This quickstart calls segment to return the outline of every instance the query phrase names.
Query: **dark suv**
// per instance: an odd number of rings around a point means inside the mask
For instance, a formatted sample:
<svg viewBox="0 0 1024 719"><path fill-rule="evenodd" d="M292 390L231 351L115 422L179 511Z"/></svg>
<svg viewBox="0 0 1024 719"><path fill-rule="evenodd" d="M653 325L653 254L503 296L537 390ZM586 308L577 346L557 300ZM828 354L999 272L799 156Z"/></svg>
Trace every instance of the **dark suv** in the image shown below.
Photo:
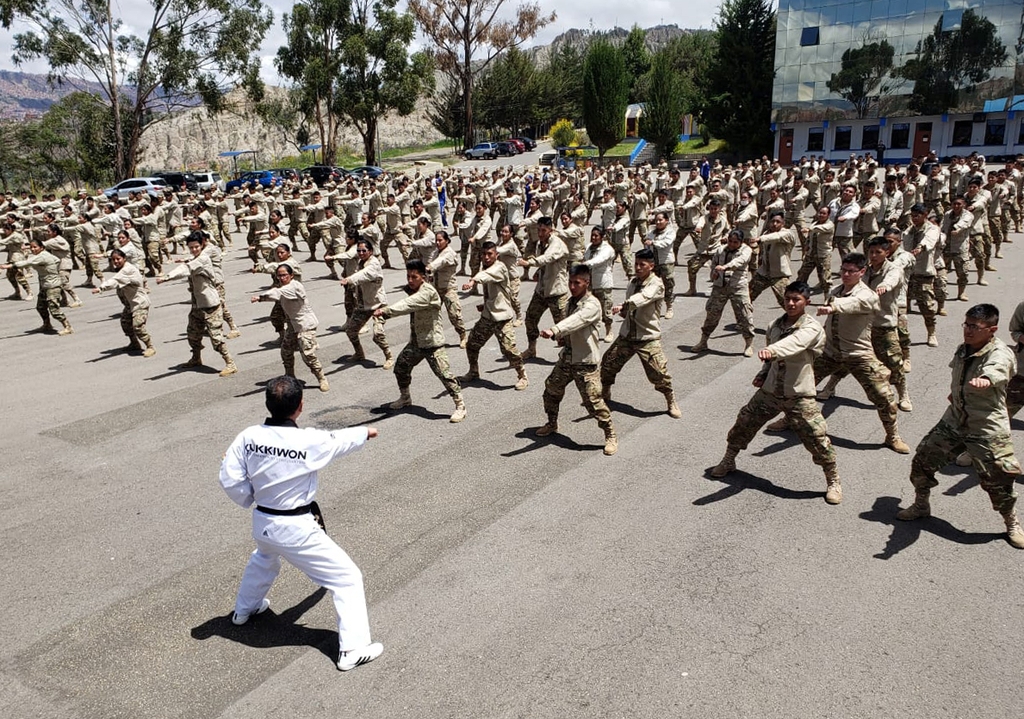
<svg viewBox="0 0 1024 719"><path fill-rule="evenodd" d="M163 178L166 183L176 191L180 190L183 183L189 191L198 192L198 184L196 178L192 173L182 172L164 171L166 172L156 172L151 176Z"/></svg>
<svg viewBox="0 0 1024 719"><path fill-rule="evenodd" d="M302 176L311 178L317 185L322 187L329 181L337 183L343 179L347 175L347 171L342 168L324 165L313 165L302 170Z"/></svg>

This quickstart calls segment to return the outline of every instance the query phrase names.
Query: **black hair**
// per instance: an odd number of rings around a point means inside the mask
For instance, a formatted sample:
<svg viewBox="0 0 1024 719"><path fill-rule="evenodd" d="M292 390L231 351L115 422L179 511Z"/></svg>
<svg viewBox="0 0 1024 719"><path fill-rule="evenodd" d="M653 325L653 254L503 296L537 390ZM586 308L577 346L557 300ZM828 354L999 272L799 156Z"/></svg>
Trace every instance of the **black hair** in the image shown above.
<svg viewBox="0 0 1024 719"><path fill-rule="evenodd" d="M274 420L282 420L290 418L299 407L302 401L303 387L301 382L292 376L283 375L269 380L266 386L266 393L265 406Z"/></svg>
<svg viewBox="0 0 1024 719"><path fill-rule="evenodd" d="M589 280L591 277L591 270L589 266L582 264L575 264L571 269L569 273L571 277L584 276Z"/></svg>
<svg viewBox="0 0 1024 719"><path fill-rule="evenodd" d="M407 261L405 266L407 271L415 271L422 275L426 275L426 265L422 260L417 258L418 259L411 259Z"/></svg>
<svg viewBox="0 0 1024 719"><path fill-rule="evenodd" d="M877 247L881 247L887 250L891 243L883 236L879 236L871 239L867 244L867 248Z"/></svg>
<svg viewBox="0 0 1024 719"><path fill-rule="evenodd" d="M809 300L811 296L811 290L810 286L807 282L798 280L787 284L784 294L795 293L801 294L804 298Z"/></svg>
<svg viewBox="0 0 1024 719"><path fill-rule="evenodd" d="M635 260L643 260L653 262L655 261L655 256L653 250L649 248L645 248L640 250L635 253Z"/></svg>
<svg viewBox="0 0 1024 719"><path fill-rule="evenodd" d="M994 305L987 303L982 303L974 306L967 310L966 317L972 319L984 322L990 327L998 324L999 320L999 309Z"/></svg>
<svg viewBox="0 0 1024 719"><path fill-rule="evenodd" d="M867 258L863 253L857 252L851 252L844 256L841 261L841 264L853 264L859 269L864 269L867 265Z"/></svg>

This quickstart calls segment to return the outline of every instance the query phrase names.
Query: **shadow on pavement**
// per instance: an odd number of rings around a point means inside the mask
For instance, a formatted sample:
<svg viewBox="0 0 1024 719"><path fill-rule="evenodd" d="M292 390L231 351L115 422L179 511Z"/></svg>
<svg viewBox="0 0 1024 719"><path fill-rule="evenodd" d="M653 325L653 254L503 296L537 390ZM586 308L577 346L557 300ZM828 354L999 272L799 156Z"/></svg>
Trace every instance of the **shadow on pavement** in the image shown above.
<svg viewBox="0 0 1024 719"><path fill-rule="evenodd" d="M192 638L201 641L217 636L255 648L266 648L292 646L308 646L316 648L333 662L337 660L338 646L338 636L336 631L310 628L296 622L323 598L328 590L319 588L308 597L295 606L276 615L271 608L261 614L253 616L245 625L237 626L232 623L230 615L212 618L191 630Z"/></svg>
<svg viewBox="0 0 1024 719"><path fill-rule="evenodd" d="M734 471L722 478L714 478L710 476L710 468L705 471L705 478L727 485L710 494L692 501L694 506L702 506L733 497L746 490L753 490L784 499L823 499L824 491L794 490L779 486L766 479L738 470Z"/></svg>
<svg viewBox="0 0 1024 719"><path fill-rule="evenodd" d="M1005 537L1005 533L972 533L963 531L944 520L934 516L907 522L896 519L896 514L900 507L900 498L885 496L876 499L871 510L860 513L860 518L892 527L892 532L883 550L873 556L879 559L887 560L916 542L924 531L956 543L968 545L985 544Z"/></svg>
<svg viewBox="0 0 1024 719"><path fill-rule="evenodd" d="M604 444L593 444L581 445L565 435L558 432L544 437L537 437L534 433L535 427L528 427L515 434L516 438L527 440L529 444L521 448L499 455L505 457L514 457L552 445L563 449L575 451L603 451Z"/></svg>

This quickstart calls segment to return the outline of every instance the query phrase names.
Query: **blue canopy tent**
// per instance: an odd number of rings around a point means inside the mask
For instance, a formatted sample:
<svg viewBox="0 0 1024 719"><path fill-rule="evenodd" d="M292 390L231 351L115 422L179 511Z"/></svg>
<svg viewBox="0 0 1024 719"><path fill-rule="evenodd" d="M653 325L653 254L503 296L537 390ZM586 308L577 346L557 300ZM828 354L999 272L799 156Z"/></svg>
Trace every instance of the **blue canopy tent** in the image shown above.
<svg viewBox="0 0 1024 719"><path fill-rule="evenodd" d="M309 151L313 152L313 156L314 164L316 164L316 151L322 148L322 144L308 144L299 148L300 152L305 152ZM320 164L323 164L323 154L321 151L321 159Z"/></svg>
<svg viewBox="0 0 1024 719"><path fill-rule="evenodd" d="M257 169L257 150L246 150L236 151L232 150L219 153L218 157L229 157L232 159L233 167L232 175L236 178L239 174L238 169L238 157L242 155L251 154L253 163L253 170Z"/></svg>

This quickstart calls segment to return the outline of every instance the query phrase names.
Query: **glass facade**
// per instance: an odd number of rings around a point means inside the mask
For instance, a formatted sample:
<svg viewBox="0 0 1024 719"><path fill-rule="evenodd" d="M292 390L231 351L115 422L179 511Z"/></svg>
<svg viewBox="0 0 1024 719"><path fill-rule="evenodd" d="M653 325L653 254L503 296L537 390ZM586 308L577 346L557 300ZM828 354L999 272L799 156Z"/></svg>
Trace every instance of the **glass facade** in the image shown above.
<svg viewBox="0 0 1024 719"><path fill-rule="evenodd" d="M772 105L774 122L794 122L1013 110L1024 110L1024 65L1017 48L1024 45L1021 1L907 0L781 0L779 6Z"/></svg>

